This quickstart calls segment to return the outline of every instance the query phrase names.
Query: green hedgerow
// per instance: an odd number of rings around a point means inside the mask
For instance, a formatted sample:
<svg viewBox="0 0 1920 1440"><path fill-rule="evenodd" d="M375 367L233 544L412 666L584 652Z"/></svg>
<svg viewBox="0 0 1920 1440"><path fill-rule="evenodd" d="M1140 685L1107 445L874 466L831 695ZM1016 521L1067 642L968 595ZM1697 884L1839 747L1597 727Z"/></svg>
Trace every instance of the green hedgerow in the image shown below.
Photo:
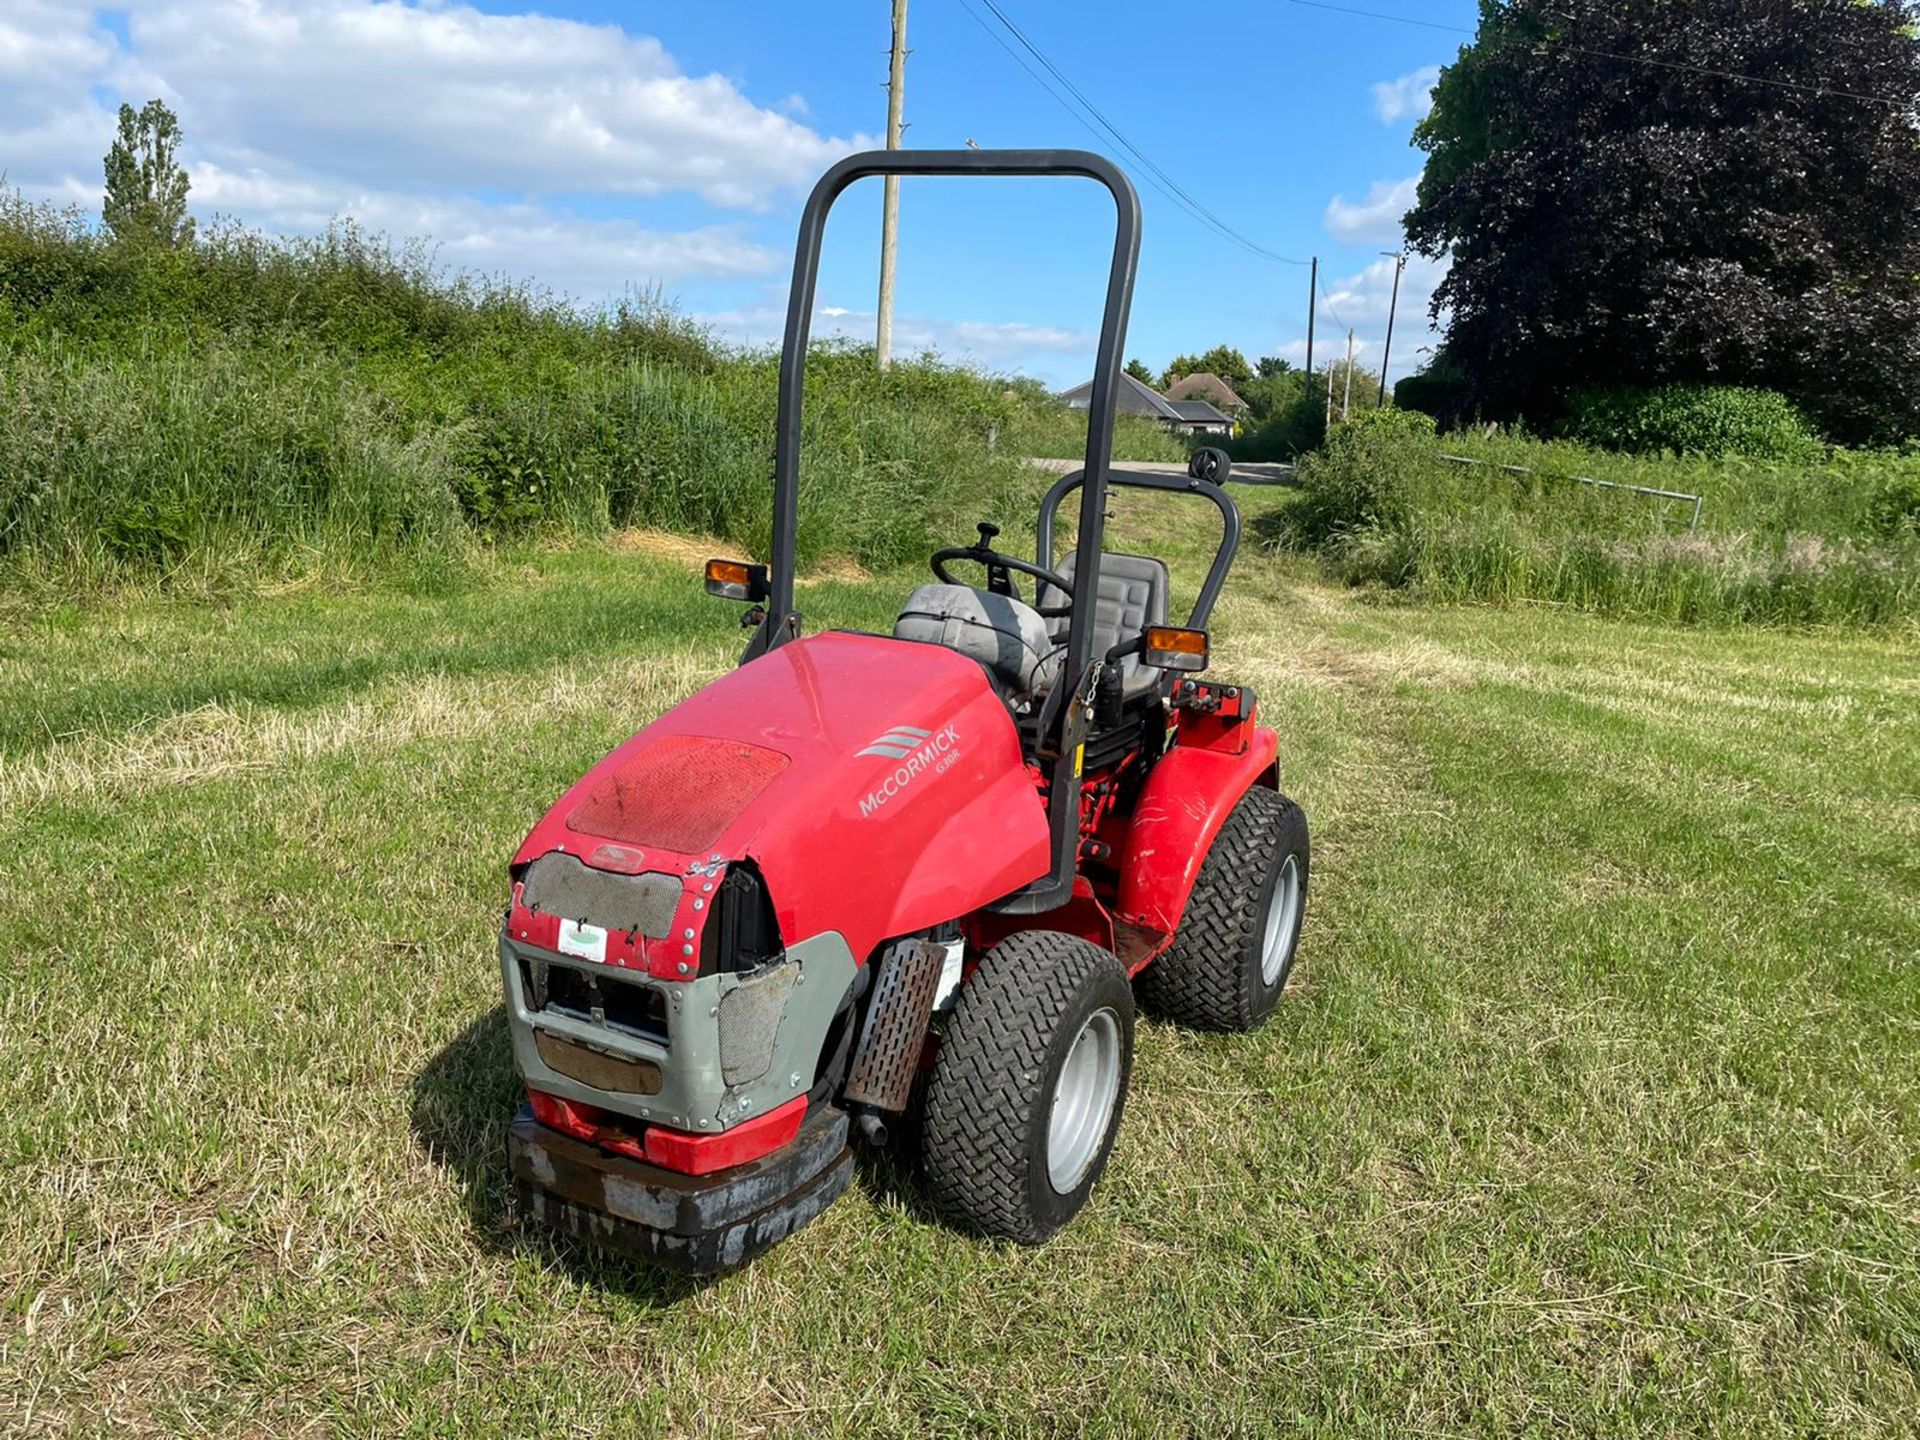
<svg viewBox="0 0 1920 1440"><path fill-rule="evenodd" d="M1562 433L1568 438L1604 449L1646 454L1662 452L1715 459L1736 456L1783 461L1802 461L1817 458L1824 449L1805 419L1787 398L1771 390L1734 386L1672 384L1650 389L1630 386L1584 389L1571 394Z"/></svg>

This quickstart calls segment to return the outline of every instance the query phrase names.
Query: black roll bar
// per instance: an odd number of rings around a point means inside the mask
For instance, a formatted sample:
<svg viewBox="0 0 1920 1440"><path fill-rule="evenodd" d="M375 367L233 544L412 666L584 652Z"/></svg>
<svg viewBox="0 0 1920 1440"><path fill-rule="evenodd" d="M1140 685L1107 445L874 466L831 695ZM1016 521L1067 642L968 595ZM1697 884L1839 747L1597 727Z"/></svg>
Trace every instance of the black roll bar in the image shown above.
<svg viewBox="0 0 1920 1440"><path fill-rule="evenodd" d="M1116 228L1090 398L1088 436L1076 554L1076 576L1097 587L1114 419L1140 240L1141 210L1133 185L1112 161L1091 152L1069 149L865 151L841 159L818 180L801 214L778 382L770 594L767 616L748 651L749 657L786 642L799 633L793 606L804 378L820 255L829 211L840 194L858 179L885 175L1083 177L1103 183L1115 202ZM1076 754L1060 743L1051 767L1049 800L1052 859L1050 875L1001 902L1002 908L1029 914L1051 909L1069 899L1077 863L1079 794ZM1068 697L1079 695L1090 667L1095 606L1073 606L1062 674L1056 683ZM1062 736L1073 706L1058 706Z"/></svg>
<svg viewBox="0 0 1920 1440"><path fill-rule="evenodd" d="M1224 536L1187 621L1188 628L1204 629L1225 583L1242 536L1242 517L1236 503L1217 485L1206 480L1144 471L1110 470L1107 478L1110 485L1198 495L1211 501L1221 511ZM1077 470L1064 475L1046 493L1041 502L1036 527L1036 563L1043 569L1053 569L1053 527L1058 506L1064 495L1084 483L1085 470Z"/></svg>

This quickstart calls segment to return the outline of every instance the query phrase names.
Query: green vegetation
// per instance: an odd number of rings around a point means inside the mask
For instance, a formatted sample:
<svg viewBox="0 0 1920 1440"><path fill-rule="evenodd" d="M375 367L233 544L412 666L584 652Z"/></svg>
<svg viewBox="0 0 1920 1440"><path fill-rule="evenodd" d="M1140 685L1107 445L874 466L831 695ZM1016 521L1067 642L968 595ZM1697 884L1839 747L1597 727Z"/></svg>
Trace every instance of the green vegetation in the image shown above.
<svg viewBox="0 0 1920 1440"><path fill-rule="evenodd" d="M136 111L129 103L119 106L117 137L104 159L105 189L102 213L102 229L120 243L177 248L190 242L196 226L185 205L191 181L177 159L181 136L176 115L157 98Z"/></svg>
<svg viewBox="0 0 1920 1440"><path fill-rule="evenodd" d="M1712 461L1618 455L1561 442L1435 434L1431 419L1414 411L1386 411L1336 427L1324 447L1300 461L1301 502L1271 522L1267 533L1276 543L1317 552L1348 582L1414 590L1431 599L1553 602L1611 613L1694 623L1909 625L1920 615L1920 454L1840 451L1825 459ZM1580 484L1577 477L1702 495L1701 528L1692 531L1690 504ZM1484 462L1476 467L1449 463L1442 452ZM1523 466L1533 474L1513 474L1499 466Z"/></svg>
<svg viewBox="0 0 1920 1440"><path fill-rule="evenodd" d="M1411 248L1450 265L1433 298L1446 332L1436 362L1461 381L1455 414L1555 426L1575 391L1620 383L1752 386L1781 392L1832 441L1856 446L1898 444L1920 431L1920 154L1913 117L1920 86L1920 28L1912 0L1605 2L1591 0L1482 0L1476 36L1442 72L1413 140L1428 156L1406 227Z"/></svg>
<svg viewBox="0 0 1920 1440"><path fill-rule="evenodd" d="M1820 458L1825 448L1793 404L1777 392L1743 387L1675 384L1653 388L1619 387L1575 391L1568 399L1569 414L1562 428L1567 437L1597 448L1640 454L1669 452L1677 455L1716 458L1735 456L1803 463Z"/></svg>
<svg viewBox="0 0 1920 1440"><path fill-rule="evenodd" d="M1237 392L1255 377L1256 371L1239 349L1221 343L1200 354L1184 354L1176 356L1161 373L1158 389L1167 389L1178 381L1196 373L1209 373L1218 376Z"/></svg>
<svg viewBox="0 0 1920 1440"><path fill-rule="evenodd" d="M728 351L650 297L592 315L523 289L438 274L421 248L394 249L344 226L318 239L279 242L228 229L176 248L112 242L72 214L0 201L0 587L59 595L136 581L215 590L315 574L433 577L468 561L478 547L532 534L589 536L636 525L711 536L760 552L767 545L776 358ZM891 566L970 531L1022 479L1021 452L1065 455L1084 445L1084 424L1036 388L941 365L930 356L878 373L862 348L819 345L809 365L801 549L809 564L829 556ZM1185 448L1156 428L1126 428L1120 438L1126 458L1179 459Z"/></svg>
<svg viewBox="0 0 1920 1440"><path fill-rule="evenodd" d="M1268 1030L1236 1038L1143 1024L1134 1090L1108 1177L1075 1227L1038 1252L974 1240L930 1220L904 1167L874 1158L826 1218L736 1277L689 1286L521 1228L506 1203L502 1143L516 1095L492 950L508 855L527 825L587 764L736 655L735 608L702 597L691 568L596 547L504 547L456 592L248 595L214 606L155 596L42 611L0 630L0 810L12 856L0 905L1 1432L33 1433L840 1435L1462 1434L1896 1436L1920 1413L1920 1060L1914 649L1878 636L1672 630L1543 609L1375 608L1292 558L1247 554L1213 627L1217 673L1252 683L1315 828L1315 890L1295 986ZM806 587L807 613L844 624L884 619L918 573ZM1120 541L1189 543L1195 525L1118 496Z"/></svg>

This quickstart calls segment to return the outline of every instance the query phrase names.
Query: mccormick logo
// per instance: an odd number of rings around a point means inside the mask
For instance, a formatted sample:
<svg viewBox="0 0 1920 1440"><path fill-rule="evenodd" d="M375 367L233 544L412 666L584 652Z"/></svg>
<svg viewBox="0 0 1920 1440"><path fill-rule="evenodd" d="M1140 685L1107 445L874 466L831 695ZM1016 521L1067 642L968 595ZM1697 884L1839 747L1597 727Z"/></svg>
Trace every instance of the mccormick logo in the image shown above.
<svg viewBox="0 0 1920 1440"><path fill-rule="evenodd" d="M956 726L946 725L935 732L908 726L894 727L857 753L880 756L903 762L859 802L862 817L868 817L897 795L923 773L940 773L958 758Z"/></svg>

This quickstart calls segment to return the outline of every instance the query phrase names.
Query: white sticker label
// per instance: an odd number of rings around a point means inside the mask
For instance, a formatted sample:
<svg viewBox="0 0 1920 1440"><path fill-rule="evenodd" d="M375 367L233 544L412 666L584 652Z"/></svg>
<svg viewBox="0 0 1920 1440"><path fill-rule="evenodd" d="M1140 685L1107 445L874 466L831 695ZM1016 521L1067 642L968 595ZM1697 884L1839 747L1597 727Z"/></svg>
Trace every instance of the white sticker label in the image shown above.
<svg viewBox="0 0 1920 1440"><path fill-rule="evenodd" d="M562 953L578 956L602 963L606 961L607 929L562 918L559 929L559 949Z"/></svg>

